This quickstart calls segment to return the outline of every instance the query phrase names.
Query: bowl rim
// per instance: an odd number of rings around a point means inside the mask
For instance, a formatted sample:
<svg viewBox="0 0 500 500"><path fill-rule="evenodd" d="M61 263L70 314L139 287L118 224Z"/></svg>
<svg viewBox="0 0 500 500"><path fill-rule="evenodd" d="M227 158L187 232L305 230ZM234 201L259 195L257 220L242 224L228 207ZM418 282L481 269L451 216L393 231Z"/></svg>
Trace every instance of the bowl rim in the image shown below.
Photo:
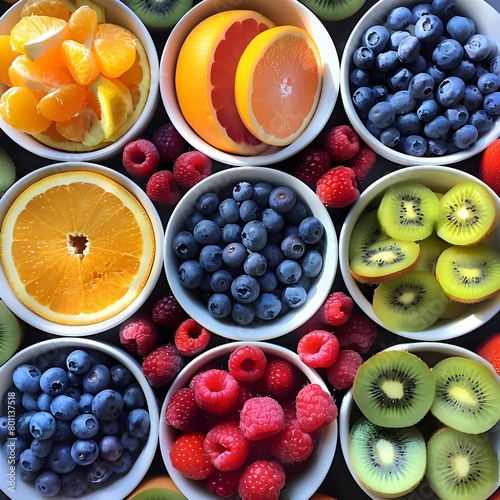
<svg viewBox="0 0 500 500"><path fill-rule="evenodd" d="M20 178L8 189L0 199L0 228L7 210L18 195L32 184L45 177L60 173L81 170L97 173L113 180L129 191L143 206L150 220L154 233L155 244L153 265L146 283L136 299L124 309L114 316L105 320L87 325L66 325L50 321L40 316L26 306L19 300L10 287L2 262L0 260L0 282L2 289L0 296L10 310L22 320L36 328L48 333L62 336L73 337L94 335L110 329L118 325L134 314L146 301L158 282L163 266L163 245L164 235L163 224L159 214L154 205L143 190L134 182L126 176L113 169L102 165L86 162L72 161L52 164L39 168Z"/></svg>

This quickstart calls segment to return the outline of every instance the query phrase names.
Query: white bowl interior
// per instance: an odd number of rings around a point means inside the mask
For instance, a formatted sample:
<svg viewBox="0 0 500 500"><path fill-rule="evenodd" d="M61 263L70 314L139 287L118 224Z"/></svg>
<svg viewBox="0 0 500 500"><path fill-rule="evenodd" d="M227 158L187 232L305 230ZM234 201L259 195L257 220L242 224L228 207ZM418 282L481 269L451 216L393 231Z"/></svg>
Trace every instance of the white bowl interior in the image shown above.
<svg viewBox="0 0 500 500"><path fill-rule="evenodd" d="M40 142L30 135L19 131L10 126L0 118L0 128L15 142L27 150L41 157L57 161L97 161L109 158L122 151L125 144L142 133L153 117L156 111L159 99L159 59L155 45L146 27L129 7L119 0L108 0L102 4L105 6L106 20L123 26L136 35L143 45L149 60L151 75L151 82L150 91L143 111L138 119L124 135L109 145L95 151L79 152L71 152L54 149ZM19 21L22 8L26 1L20 0L11 7L0 19L0 35L9 34L12 27ZM8 88L0 82L0 95Z"/></svg>
<svg viewBox="0 0 500 500"><path fill-rule="evenodd" d="M161 415L165 414L167 404L172 395L179 389L187 386L193 375L209 363L221 357L226 357L240 345L255 345L261 348L267 354L282 358L301 370L312 383L319 384L325 391L329 391L324 381L318 373L301 362L296 353L278 345L258 342L234 342L216 347L199 356L182 370L172 384L162 405ZM337 440L337 422L335 421L322 430L317 440L308 465L298 478L290 483L281 492L280 498L301 499L308 499L316 492L326 476L331 466L335 452ZM206 489L205 481L192 481L181 475L173 466L169 457L169 453L175 440L179 435L177 431L162 419L160 423L160 449L168 474L184 495L190 499L208 500L217 498Z"/></svg>
<svg viewBox="0 0 500 500"><path fill-rule="evenodd" d="M62 338L44 341L34 344L21 351L8 360L0 369L0 398L12 387L12 374L15 368L19 365L45 355L51 358L55 358L61 349L91 349L111 356L124 365L130 370L139 384L146 398L148 411L150 416L150 430L148 438L129 473L114 480L110 479L110 483L79 497L83 499L102 500L113 498L124 498L132 492L149 470L157 448L159 423L159 410L155 395L142 373L139 363L122 350L108 344L87 339L79 339ZM2 453L0 460L0 488L11 500L47 498L38 494L33 484L23 482L20 478L16 479L14 487L9 482L9 463ZM61 500L68 500L72 498L61 493L56 497ZM21 406L20 401L17 408Z"/></svg>
<svg viewBox="0 0 500 500"><path fill-rule="evenodd" d="M305 148L320 132L330 117L339 93L339 60L336 49L331 37L322 22L308 9L297 0L282 0L278 3L265 0L241 0L237 2L221 2L217 0L206 0L194 6L174 27L165 45L160 63L160 92L163 103L172 123L189 144L213 159L229 165L269 165L287 159ZM202 20L218 12L233 9L246 9L258 11L279 25L295 25L308 31L314 38L323 62L323 81L322 90L316 113L307 127L297 140L285 147L272 147L263 153L252 156L240 156L224 152L213 147L198 136L184 119L177 101L174 84L177 55L185 39L192 29Z"/></svg>
<svg viewBox="0 0 500 500"><path fill-rule="evenodd" d="M437 192L443 193L458 183L467 180L473 180L484 186L491 194L495 201L497 211L500 215L500 198L487 186L471 174L448 167L442 166L415 166L401 169L387 175L376 181L365 190L358 201L351 209L343 224L339 240L339 260L340 268L344 282L354 300L369 317L386 329L410 339L436 341L455 338L470 332L476 329L495 316L500 310L500 293L488 300L472 305L464 306L463 313L453 319L440 319L433 325L422 331L416 332L399 331L388 328L378 317L374 312L371 303L362 292L359 285L350 273L348 251L350 238L355 224L359 217L370 210L377 207L382 195L389 186L402 181L413 181L422 183ZM500 241L500 227L498 224L496 228L484 241L499 249Z"/></svg>
<svg viewBox="0 0 500 500"><path fill-rule="evenodd" d="M136 197L145 209L151 221L155 237L154 259L152 268L147 282L137 299L115 316L97 323L86 325L65 325L52 322L40 316L24 305L13 292L9 284L4 267L0 264L0 296L12 312L25 322L40 330L57 335L72 337L92 335L108 330L118 325L135 313L143 304L151 294L161 274L163 266L163 246L164 234L162 221L154 205L141 188L127 177L112 169L97 164L82 162L66 162L42 167L21 178L7 190L0 200L0 227L7 211L19 194L32 184L44 177L58 173L76 170L83 170L98 173L107 177L120 184Z"/></svg>
<svg viewBox="0 0 500 500"><path fill-rule="evenodd" d="M500 135L500 120L496 119L494 127L489 131L480 135L476 143L466 150L438 157L422 157L410 156L385 146L370 133L359 117L352 103L349 81L349 73L353 69L352 58L355 51L360 45L361 37L365 30L376 24L385 24L387 15L391 9L400 6L411 7L424 2L417 0L407 0L403 2L399 0L380 0L367 11L355 26L346 44L342 57L340 83L343 106L352 125L364 141L379 155L395 163L408 166L415 165L453 164L471 157L479 153ZM456 0L457 13L471 18L475 21L478 33L486 34L495 42L500 54L500 32L497 28L500 24L500 13L494 8L483 0Z"/></svg>
<svg viewBox="0 0 500 500"><path fill-rule="evenodd" d="M295 177L267 167L239 167L226 170L213 174L196 185L187 192L178 204L169 220L165 233L164 258L165 271L172 292L187 313L210 331L224 337L236 340L266 340L283 335L295 329L312 316L320 307L330 291L336 273L338 258L338 249L337 238L333 224L328 212L313 191ZM213 317L201 300L195 297L195 293L183 287L177 277L177 270L181 260L176 257L172 249L172 242L177 233L185 229L186 220L194 211L195 203L201 194L213 191L217 192L242 180L250 182L267 181L276 186L288 186L295 190L298 200L303 202L314 216L321 220L325 228L323 250L323 268L319 275L313 279L306 303L297 309L291 310L282 316L271 321L245 326L238 325L229 319L220 320Z"/></svg>

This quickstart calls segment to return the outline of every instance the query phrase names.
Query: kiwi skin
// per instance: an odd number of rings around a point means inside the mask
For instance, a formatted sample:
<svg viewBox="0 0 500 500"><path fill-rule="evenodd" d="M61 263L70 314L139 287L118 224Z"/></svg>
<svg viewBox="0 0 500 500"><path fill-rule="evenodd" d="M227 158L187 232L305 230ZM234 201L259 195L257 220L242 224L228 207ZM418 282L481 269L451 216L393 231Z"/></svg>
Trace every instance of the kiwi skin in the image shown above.
<svg viewBox="0 0 500 500"><path fill-rule="evenodd" d="M17 318L7 307L1 299L0 301L0 366L4 364L10 357L16 353L20 346L24 337L24 330L20 322Z"/></svg>
<svg viewBox="0 0 500 500"><path fill-rule="evenodd" d="M190 9L193 5L193 0L124 0L125 4L135 13L148 28L161 30L173 27Z"/></svg>
<svg viewBox="0 0 500 500"><path fill-rule="evenodd" d="M309 8L314 14L323 19L329 21L339 21L352 16L365 4L365 0L301 0L301 2Z"/></svg>

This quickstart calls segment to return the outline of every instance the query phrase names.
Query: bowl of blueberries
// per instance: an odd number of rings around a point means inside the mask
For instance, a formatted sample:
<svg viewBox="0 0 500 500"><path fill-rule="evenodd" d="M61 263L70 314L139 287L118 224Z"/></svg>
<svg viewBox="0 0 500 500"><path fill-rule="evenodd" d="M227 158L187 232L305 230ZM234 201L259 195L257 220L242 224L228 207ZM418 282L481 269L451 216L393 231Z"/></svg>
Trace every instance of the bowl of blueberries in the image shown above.
<svg viewBox="0 0 500 500"><path fill-rule="evenodd" d="M202 181L188 191L177 205L167 224L164 247L164 266L171 291L188 314L213 333L235 340L266 340L284 335L296 329L319 309L330 291L336 274L338 259L338 244L334 227L327 210L312 190L296 178L282 171L265 167L236 167L215 173Z"/></svg>
<svg viewBox="0 0 500 500"><path fill-rule="evenodd" d="M157 448L159 421L159 410L153 391L142 374L140 366L131 356L117 348L102 342L84 339L61 338L43 341L27 347L8 360L0 369L0 393L2 397L0 417L0 441L2 448L0 459L0 490L12 499L57 497L63 499L78 497L95 499L124 498L135 488L148 471Z"/></svg>
<svg viewBox="0 0 500 500"><path fill-rule="evenodd" d="M476 155L500 135L500 53L500 14L484 0L472 2L465 0L436 0L426 3L415 0L404 2L393 0L381 0L368 10L354 28L346 44L341 65L341 94L344 107L353 126L367 144L378 154L395 163L406 166L421 164L451 164Z"/></svg>

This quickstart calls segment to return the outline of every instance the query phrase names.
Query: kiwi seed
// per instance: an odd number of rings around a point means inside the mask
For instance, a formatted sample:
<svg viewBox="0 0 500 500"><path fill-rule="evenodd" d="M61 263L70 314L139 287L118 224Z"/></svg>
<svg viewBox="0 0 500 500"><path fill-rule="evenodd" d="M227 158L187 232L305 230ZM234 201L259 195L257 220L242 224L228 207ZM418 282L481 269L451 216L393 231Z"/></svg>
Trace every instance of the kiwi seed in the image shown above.
<svg viewBox="0 0 500 500"><path fill-rule="evenodd" d="M126 5L141 19L144 24L150 28L157 29L163 29L173 27L181 18L185 14L186 14L193 5L193 0L124 0Z"/></svg>
<svg viewBox="0 0 500 500"><path fill-rule="evenodd" d="M377 210L373 210L359 218L352 232L349 243L349 258L353 259L355 255L365 252L368 247L373 244L384 239L388 239L388 237L382 230L379 221L378 222Z"/></svg>
<svg viewBox="0 0 500 500"><path fill-rule="evenodd" d="M348 18L358 11L365 3L365 0L300 0L304 4L319 17L325 20L332 21L337 21Z"/></svg>

